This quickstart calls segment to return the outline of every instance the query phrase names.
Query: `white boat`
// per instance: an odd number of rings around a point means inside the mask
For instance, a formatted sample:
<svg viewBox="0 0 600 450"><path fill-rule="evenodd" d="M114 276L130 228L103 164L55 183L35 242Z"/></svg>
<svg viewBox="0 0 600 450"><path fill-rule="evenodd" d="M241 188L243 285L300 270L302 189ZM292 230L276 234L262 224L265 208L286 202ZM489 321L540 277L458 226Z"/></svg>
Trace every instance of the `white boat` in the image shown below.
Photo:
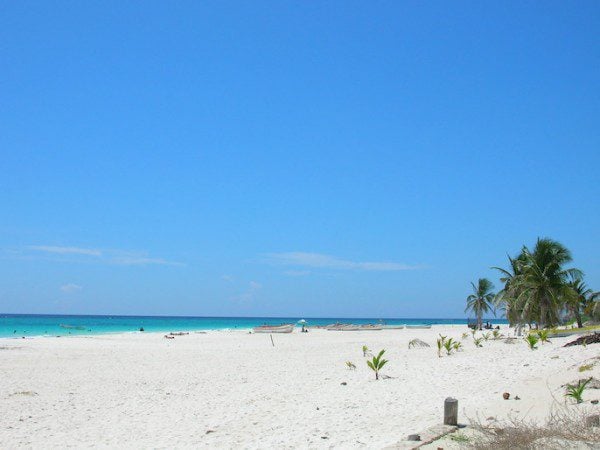
<svg viewBox="0 0 600 450"><path fill-rule="evenodd" d="M265 325L252 328L254 333L292 333L294 329L294 324L284 324L277 326L271 326Z"/></svg>
<svg viewBox="0 0 600 450"><path fill-rule="evenodd" d="M431 325L406 325L406 329L430 329L431 327Z"/></svg>
<svg viewBox="0 0 600 450"><path fill-rule="evenodd" d="M389 329L404 329L405 326L403 325L383 325L382 327L384 330Z"/></svg>
<svg viewBox="0 0 600 450"><path fill-rule="evenodd" d="M374 325L366 324L368 325L363 325L359 326L359 329L365 331L375 331L382 330L383 328L383 326L379 325Z"/></svg>

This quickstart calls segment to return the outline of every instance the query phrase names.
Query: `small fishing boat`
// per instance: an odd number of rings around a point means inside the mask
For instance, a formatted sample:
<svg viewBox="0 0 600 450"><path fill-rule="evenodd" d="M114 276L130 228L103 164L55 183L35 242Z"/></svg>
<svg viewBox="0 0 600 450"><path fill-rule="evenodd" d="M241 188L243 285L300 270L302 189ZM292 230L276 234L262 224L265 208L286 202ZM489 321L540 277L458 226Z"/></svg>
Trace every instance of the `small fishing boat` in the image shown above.
<svg viewBox="0 0 600 450"><path fill-rule="evenodd" d="M58 325L62 328L67 329L81 330L85 330L88 329L84 326L78 326L63 324Z"/></svg>
<svg viewBox="0 0 600 450"><path fill-rule="evenodd" d="M384 326L378 325L366 324L368 325L362 325L358 328L362 331L375 331L382 330Z"/></svg>
<svg viewBox="0 0 600 450"><path fill-rule="evenodd" d="M384 325L381 327L385 330L394 329L404 329L405 326L403 325Z"/></svg>
<svg viewBox="0 0 600 450"><path fill-rule="evenodd" d="M406 329L430 329L431 327L431 325L406 325Z"/></svg>
<svg viewBox="0 0 600 450"><path fill-rule="evenodd" d="M254 327L253 330L254 333L292 333L294 329L294 324L281 324L283 325L275 326L264 325L262 326Z"/></svg>

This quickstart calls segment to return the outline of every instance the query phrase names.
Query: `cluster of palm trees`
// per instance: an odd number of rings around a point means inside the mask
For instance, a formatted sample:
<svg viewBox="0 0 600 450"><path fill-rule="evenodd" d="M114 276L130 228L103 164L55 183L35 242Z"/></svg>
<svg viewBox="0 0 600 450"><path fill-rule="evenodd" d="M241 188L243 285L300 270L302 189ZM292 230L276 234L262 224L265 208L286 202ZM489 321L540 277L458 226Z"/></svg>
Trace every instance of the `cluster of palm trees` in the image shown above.
<svg viewBox="0 0 600 450"><path fill-rule="evenodd" d="M481 328L483 315L491 311L502 310L511 325L528 324L542 328L556 326L569 317L576 320L578 327L583 327L582 316L596 317L600 315L600 292L594 292L588 288L583 280L583 273L579 269L566 267L573 259L568 249L558 242L547 238L539 238L532 250L525 246L515 258L509 257L509 268L492 267L501 273L500 281L504 284L498 293L493 293L494 285L485 278L479 279L477 284L472 283L473 293L467 297L467 310L473 311L477 318L477 327Z"/></svg>

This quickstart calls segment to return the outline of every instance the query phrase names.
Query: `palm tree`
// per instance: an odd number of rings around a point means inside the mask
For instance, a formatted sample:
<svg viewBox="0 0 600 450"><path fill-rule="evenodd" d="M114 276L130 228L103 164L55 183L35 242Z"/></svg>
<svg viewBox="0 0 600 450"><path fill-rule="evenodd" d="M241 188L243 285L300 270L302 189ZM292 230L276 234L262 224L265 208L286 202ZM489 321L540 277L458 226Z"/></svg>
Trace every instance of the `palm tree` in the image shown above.
<svg viewBox="0 0 600 450"><path fill-rule="evenodd" d="M542 328L547 325L558 324L560 311L567 304L568 298L573 295L567 279L582 278L582 273L577 269L565 269L564 265L570 262L572 258L568 249L558 242L547 238L538 239L532 252L524 246L522 252L523 261L520 268L522 272L515 278L511 284L518 293L517 302L527 318L535 318L535 322Z"/></svg>
<svg viewBox="0 0 600 450"><path fill-rule="evenodd" d="M494 287L491 281L485 278L479 278L477 286L471 282L473 293L467 297L467 305L464 311L472 310L475 314L477 318L477 326L481 331L482 327L482 315L487 312L493 310L493 304L495 297L492 291Z"/></svg>
<svg viewBox="0 0 600 450"><path fill-rule="evenodd" d="M497 293L494 302L496 308L503 310L505 315L511 326L524 322L523 311L519 308L519 304L516 300L519 294L517 281L522 272L524 257L523 252L515 258L508 256L510 267L508 271L500 267L491 267L501 272L500 282L504 283L504 287Z"/></svg>
<svg viewBox="0 0 600 450"><path fill-rule="evenodd" d="M569 281L569 285L572 290L572 295L568 301L568 308L573 314L577 322L578 328L582 328L583 326L581 314L581 310L586 311L594 301L594 292L588 288L581 278L577 278Z"/></svg>

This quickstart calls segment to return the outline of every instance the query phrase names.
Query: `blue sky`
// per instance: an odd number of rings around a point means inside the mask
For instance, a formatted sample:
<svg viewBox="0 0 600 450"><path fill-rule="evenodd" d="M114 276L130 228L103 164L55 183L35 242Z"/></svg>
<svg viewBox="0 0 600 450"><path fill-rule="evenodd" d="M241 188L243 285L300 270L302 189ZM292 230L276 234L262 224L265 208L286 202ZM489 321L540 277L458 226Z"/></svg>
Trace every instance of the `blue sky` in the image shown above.
<svg viewBox="0 0 600 450"><path fill-rule="evenodd" d="M600 139L600 5L596 2L462 2L451 6L444 2L114 2L5 2L0 9L0 312L14 313L58 313L392 317L462 317L470 282L484 276L498 281L490 266L506 264L506 257L543 235L557 239L571 249L591 288L600 289L599 189Z"/></svg>

